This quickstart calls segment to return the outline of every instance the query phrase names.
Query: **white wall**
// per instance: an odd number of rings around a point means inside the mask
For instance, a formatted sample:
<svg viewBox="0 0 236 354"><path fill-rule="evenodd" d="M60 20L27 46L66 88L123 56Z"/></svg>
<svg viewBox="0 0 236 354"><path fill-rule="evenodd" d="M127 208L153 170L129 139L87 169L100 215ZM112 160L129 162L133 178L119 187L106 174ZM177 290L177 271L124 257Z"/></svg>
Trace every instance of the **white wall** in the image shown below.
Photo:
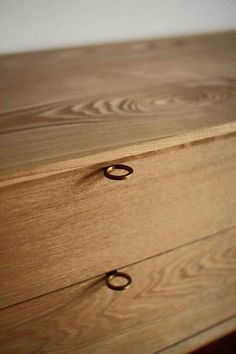
<svg viewBox="0 0 236 354"><path fill-rule="evenodd" d="M0 0L0 53L14 52L48 48L78 45L89 43L107 42L117 40L173 35L232 29L236 29L236 0Z"/></svg>

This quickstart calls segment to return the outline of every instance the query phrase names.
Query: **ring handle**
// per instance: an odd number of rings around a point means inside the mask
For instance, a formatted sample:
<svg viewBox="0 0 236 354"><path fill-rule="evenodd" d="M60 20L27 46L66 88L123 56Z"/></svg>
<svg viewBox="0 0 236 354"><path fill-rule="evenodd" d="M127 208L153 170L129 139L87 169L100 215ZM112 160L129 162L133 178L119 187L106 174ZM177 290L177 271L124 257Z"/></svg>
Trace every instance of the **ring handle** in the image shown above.
<svg viewBox="0 0 236 354"><path fill-rule="evenodd" d="M133 172L133 168L129 166L121 164L116 164L109 166L105 168L104 169L104 176L107 178L114 180L123 180L128 178ZM120 175L116 175L111 172L116 170L124 170L125 172L124 174Z"/></svg>
<svg viewBox="0 0 236 354"><path fill-rule="evenodd" d="M106 285L111 289L116 291L120 291L124 290L128 288L132 282L132 280L131 276L126 273L118 271L112 271L114 272L107 273L106 278ZM126 283L122 285L116 285L112 283L113 279L118 278L118 277L123 278L126 280Z"/></svg>

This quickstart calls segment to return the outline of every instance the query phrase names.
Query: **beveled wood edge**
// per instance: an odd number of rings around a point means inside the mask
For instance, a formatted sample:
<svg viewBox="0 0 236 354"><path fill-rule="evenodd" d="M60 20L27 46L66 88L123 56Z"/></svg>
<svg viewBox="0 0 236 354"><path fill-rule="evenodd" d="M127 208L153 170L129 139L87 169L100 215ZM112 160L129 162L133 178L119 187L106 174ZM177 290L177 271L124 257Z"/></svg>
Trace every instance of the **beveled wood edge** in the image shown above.
<svg viewBox="0 0 236 354"><path fill-rule="evenodd" d="M235 315L204 330L191 336L184 340L178 342L166 348L152 354L177 354L181 353L186 354L190 352L198 349L202 347L235 331L236 329L236 313Z"/></svg>
<svg viewBox="0 0 236 354"><path fill-rule="evenodd" d="M76 157L76 156L65 157L65 160L61 161L49 161L46 164L38 166L25 166L24 169L14 173L9 172L5 174L0 171L0 188L2 187L51 176L67 172L84 168L91 166L114 161L118 159L124 160L123 159L137 155L142 155L151 152L156 152L181 145L186 144L190 144L198 141L203 143L207 140L228 136L235 135L236 131L236 121L232 121L232 122L221 125L200 129L184 134L166 137L160 139L148 141L138 144L134 144L129 146L125 146L109 151L102 151L98 153L92 153L89 155Z"/></svg>

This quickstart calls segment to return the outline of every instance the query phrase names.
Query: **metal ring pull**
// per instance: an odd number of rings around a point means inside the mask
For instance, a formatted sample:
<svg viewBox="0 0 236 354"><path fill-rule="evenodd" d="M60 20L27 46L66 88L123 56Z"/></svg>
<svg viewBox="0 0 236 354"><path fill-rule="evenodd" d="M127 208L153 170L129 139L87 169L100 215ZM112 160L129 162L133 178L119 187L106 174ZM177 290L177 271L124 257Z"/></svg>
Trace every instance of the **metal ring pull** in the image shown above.
<svg viewBox="0 0 236 354"><path fill-rule="evenodd" d="M120 291L124 290L128 288L132 282L132 278L127 273L116 271L112 271L114 272L107 273L106 278L106 284L109 288L113 290ZM126 283L122 285L117 285L113 284L113 280L116 278L120 278L118 277L125 279L126 281Z"/></svg>
<svg viewBox="0 0 236 354"><path fill-rule="evenodd" d="M128 178L133 172L133 171L132 167L126 165L120 164L117 164L104 168L104 173L105 177L110 178L108 179L119 180L123 180ZM120 175L113 174L113 173L111 172L116 170L121 170L125 171L124 174Z"/></svg>

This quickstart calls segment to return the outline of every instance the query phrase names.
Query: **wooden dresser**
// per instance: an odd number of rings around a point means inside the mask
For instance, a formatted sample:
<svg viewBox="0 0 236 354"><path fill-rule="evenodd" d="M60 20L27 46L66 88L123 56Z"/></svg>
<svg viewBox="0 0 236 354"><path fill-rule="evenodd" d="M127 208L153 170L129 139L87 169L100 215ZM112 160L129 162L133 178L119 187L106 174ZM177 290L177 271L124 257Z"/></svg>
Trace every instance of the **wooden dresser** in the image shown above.
<svg viewBox="0 0 236 354"><path fill-rule="evenodd" d="M0 56L0 214L0 354L120 354L187 353L236 329L236 32L230 32L188 37L142 41Z"/></svg>

